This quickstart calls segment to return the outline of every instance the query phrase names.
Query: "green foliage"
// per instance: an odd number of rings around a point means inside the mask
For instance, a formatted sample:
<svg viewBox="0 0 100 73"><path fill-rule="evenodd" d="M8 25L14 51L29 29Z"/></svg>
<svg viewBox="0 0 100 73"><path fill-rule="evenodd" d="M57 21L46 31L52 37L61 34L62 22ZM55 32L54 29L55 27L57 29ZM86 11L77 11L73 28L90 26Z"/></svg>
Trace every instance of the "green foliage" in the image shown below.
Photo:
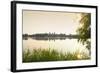
<svg viewBox="0 0 100 73"><path fill-rule="evenodd" d="M49 48L50 49L46 48L48 49L43 49L39 48L41 49L33 49L33 51L28 51L30 50L23 51L23 62L26 62L24 63L29 62L38 62L51 61L62 61L67 60L65 61L70 60L80 60L83 59L81 60L85 59L89 59L89 57L87 56L83 58L78 58L78 52L77 51L73 53L67 52L69 53L61 53L56 50Z"/></svg>
<svg viewBox="0 0 100 73"><path fill-rule="evenodd" d="M89 13L82 13L81 16L80 25L82 26L78 28L77 31L77 32L79 36L78 41L83 43L83 44L87 42L88 38L89 40L91 36L91 14Z"/></svg>
<svg viewBox="0 0 100 73"><path fill-rule="evenodd" d="M77 32L79 36L78 41L82 43L84 45L85 44L87 49L89 50L89 54L91 54L90 47L91 49L91 39L90 41L91 35L91 14L89 13L82 13L81 16L80 25L81 25L77 30Z"/></svg>

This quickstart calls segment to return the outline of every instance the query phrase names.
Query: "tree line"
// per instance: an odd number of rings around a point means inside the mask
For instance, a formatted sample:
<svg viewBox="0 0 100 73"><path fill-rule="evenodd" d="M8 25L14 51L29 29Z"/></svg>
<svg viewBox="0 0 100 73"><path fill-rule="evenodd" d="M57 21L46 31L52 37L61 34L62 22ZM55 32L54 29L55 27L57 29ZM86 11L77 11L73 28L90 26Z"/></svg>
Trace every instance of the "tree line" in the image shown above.
<svg viewBox="0 0 100 73"><path fill-rule="evenodd" d="M31 35L27 34L23 34L23 37L67 37L78 38L78 35L76 34L71 34L67 35L62 33L58 34L54 33L36 33L38 34L33 34Z"/></svg>

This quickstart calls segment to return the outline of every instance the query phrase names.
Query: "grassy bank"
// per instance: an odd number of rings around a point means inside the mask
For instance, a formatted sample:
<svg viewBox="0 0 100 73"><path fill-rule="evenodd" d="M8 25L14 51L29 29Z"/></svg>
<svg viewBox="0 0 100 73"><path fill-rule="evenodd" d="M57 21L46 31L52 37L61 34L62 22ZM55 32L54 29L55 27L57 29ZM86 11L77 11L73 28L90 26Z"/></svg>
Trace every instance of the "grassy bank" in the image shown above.
<svg viewBox="0 0 100 73"><path fill-rule="evenodd" d="M47 49L34 49L30 51L31 50L27 50L23 51L23 62L38 62L51 61L61 61L74 60L82 60L89 59L89 57L84 54L85 55L80 55L78 51L77 53L77 51L73 53L68 53L70 52L66 53L60 53L57 51L53 49L49 49L51 48Z"/></svg>

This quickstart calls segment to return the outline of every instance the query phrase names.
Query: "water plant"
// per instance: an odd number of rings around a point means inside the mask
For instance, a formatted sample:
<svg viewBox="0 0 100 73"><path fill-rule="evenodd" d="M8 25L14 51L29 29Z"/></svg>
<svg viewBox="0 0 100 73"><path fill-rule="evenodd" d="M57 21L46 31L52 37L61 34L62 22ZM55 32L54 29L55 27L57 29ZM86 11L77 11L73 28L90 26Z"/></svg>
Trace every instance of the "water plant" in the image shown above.
<svg viewBox="0 0 100 73"><path fill-rule="evenodd" d="M43 62L47 61L45 62L50 61L62 61L75 60L83 60L90 59L87 55L79 53L80 52L76 51L72 53L69 52L65 53L59 52L56 50L50 48L46 49L38 48L40 49L36 49L30 50L28 49L23 51L23 62L26 62L24 63L29 62Z"/></svg>

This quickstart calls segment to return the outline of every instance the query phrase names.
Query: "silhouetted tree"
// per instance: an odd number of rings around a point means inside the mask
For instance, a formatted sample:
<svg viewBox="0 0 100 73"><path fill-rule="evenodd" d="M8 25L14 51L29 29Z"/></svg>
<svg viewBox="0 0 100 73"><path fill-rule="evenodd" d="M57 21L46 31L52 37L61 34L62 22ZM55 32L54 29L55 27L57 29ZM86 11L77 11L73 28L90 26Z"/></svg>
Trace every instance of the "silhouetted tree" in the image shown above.
<svg viewBox="0 0 100 73"><path fill-rule="evenodd" d="M80 26L77 30L77 32L79 36L78 41L81 42L83 43L81 44L86 44L86 48L90 50L90 46L91 42L90 40L91 36L91 14L89 13L82 13L81 15Z"/></svg>

